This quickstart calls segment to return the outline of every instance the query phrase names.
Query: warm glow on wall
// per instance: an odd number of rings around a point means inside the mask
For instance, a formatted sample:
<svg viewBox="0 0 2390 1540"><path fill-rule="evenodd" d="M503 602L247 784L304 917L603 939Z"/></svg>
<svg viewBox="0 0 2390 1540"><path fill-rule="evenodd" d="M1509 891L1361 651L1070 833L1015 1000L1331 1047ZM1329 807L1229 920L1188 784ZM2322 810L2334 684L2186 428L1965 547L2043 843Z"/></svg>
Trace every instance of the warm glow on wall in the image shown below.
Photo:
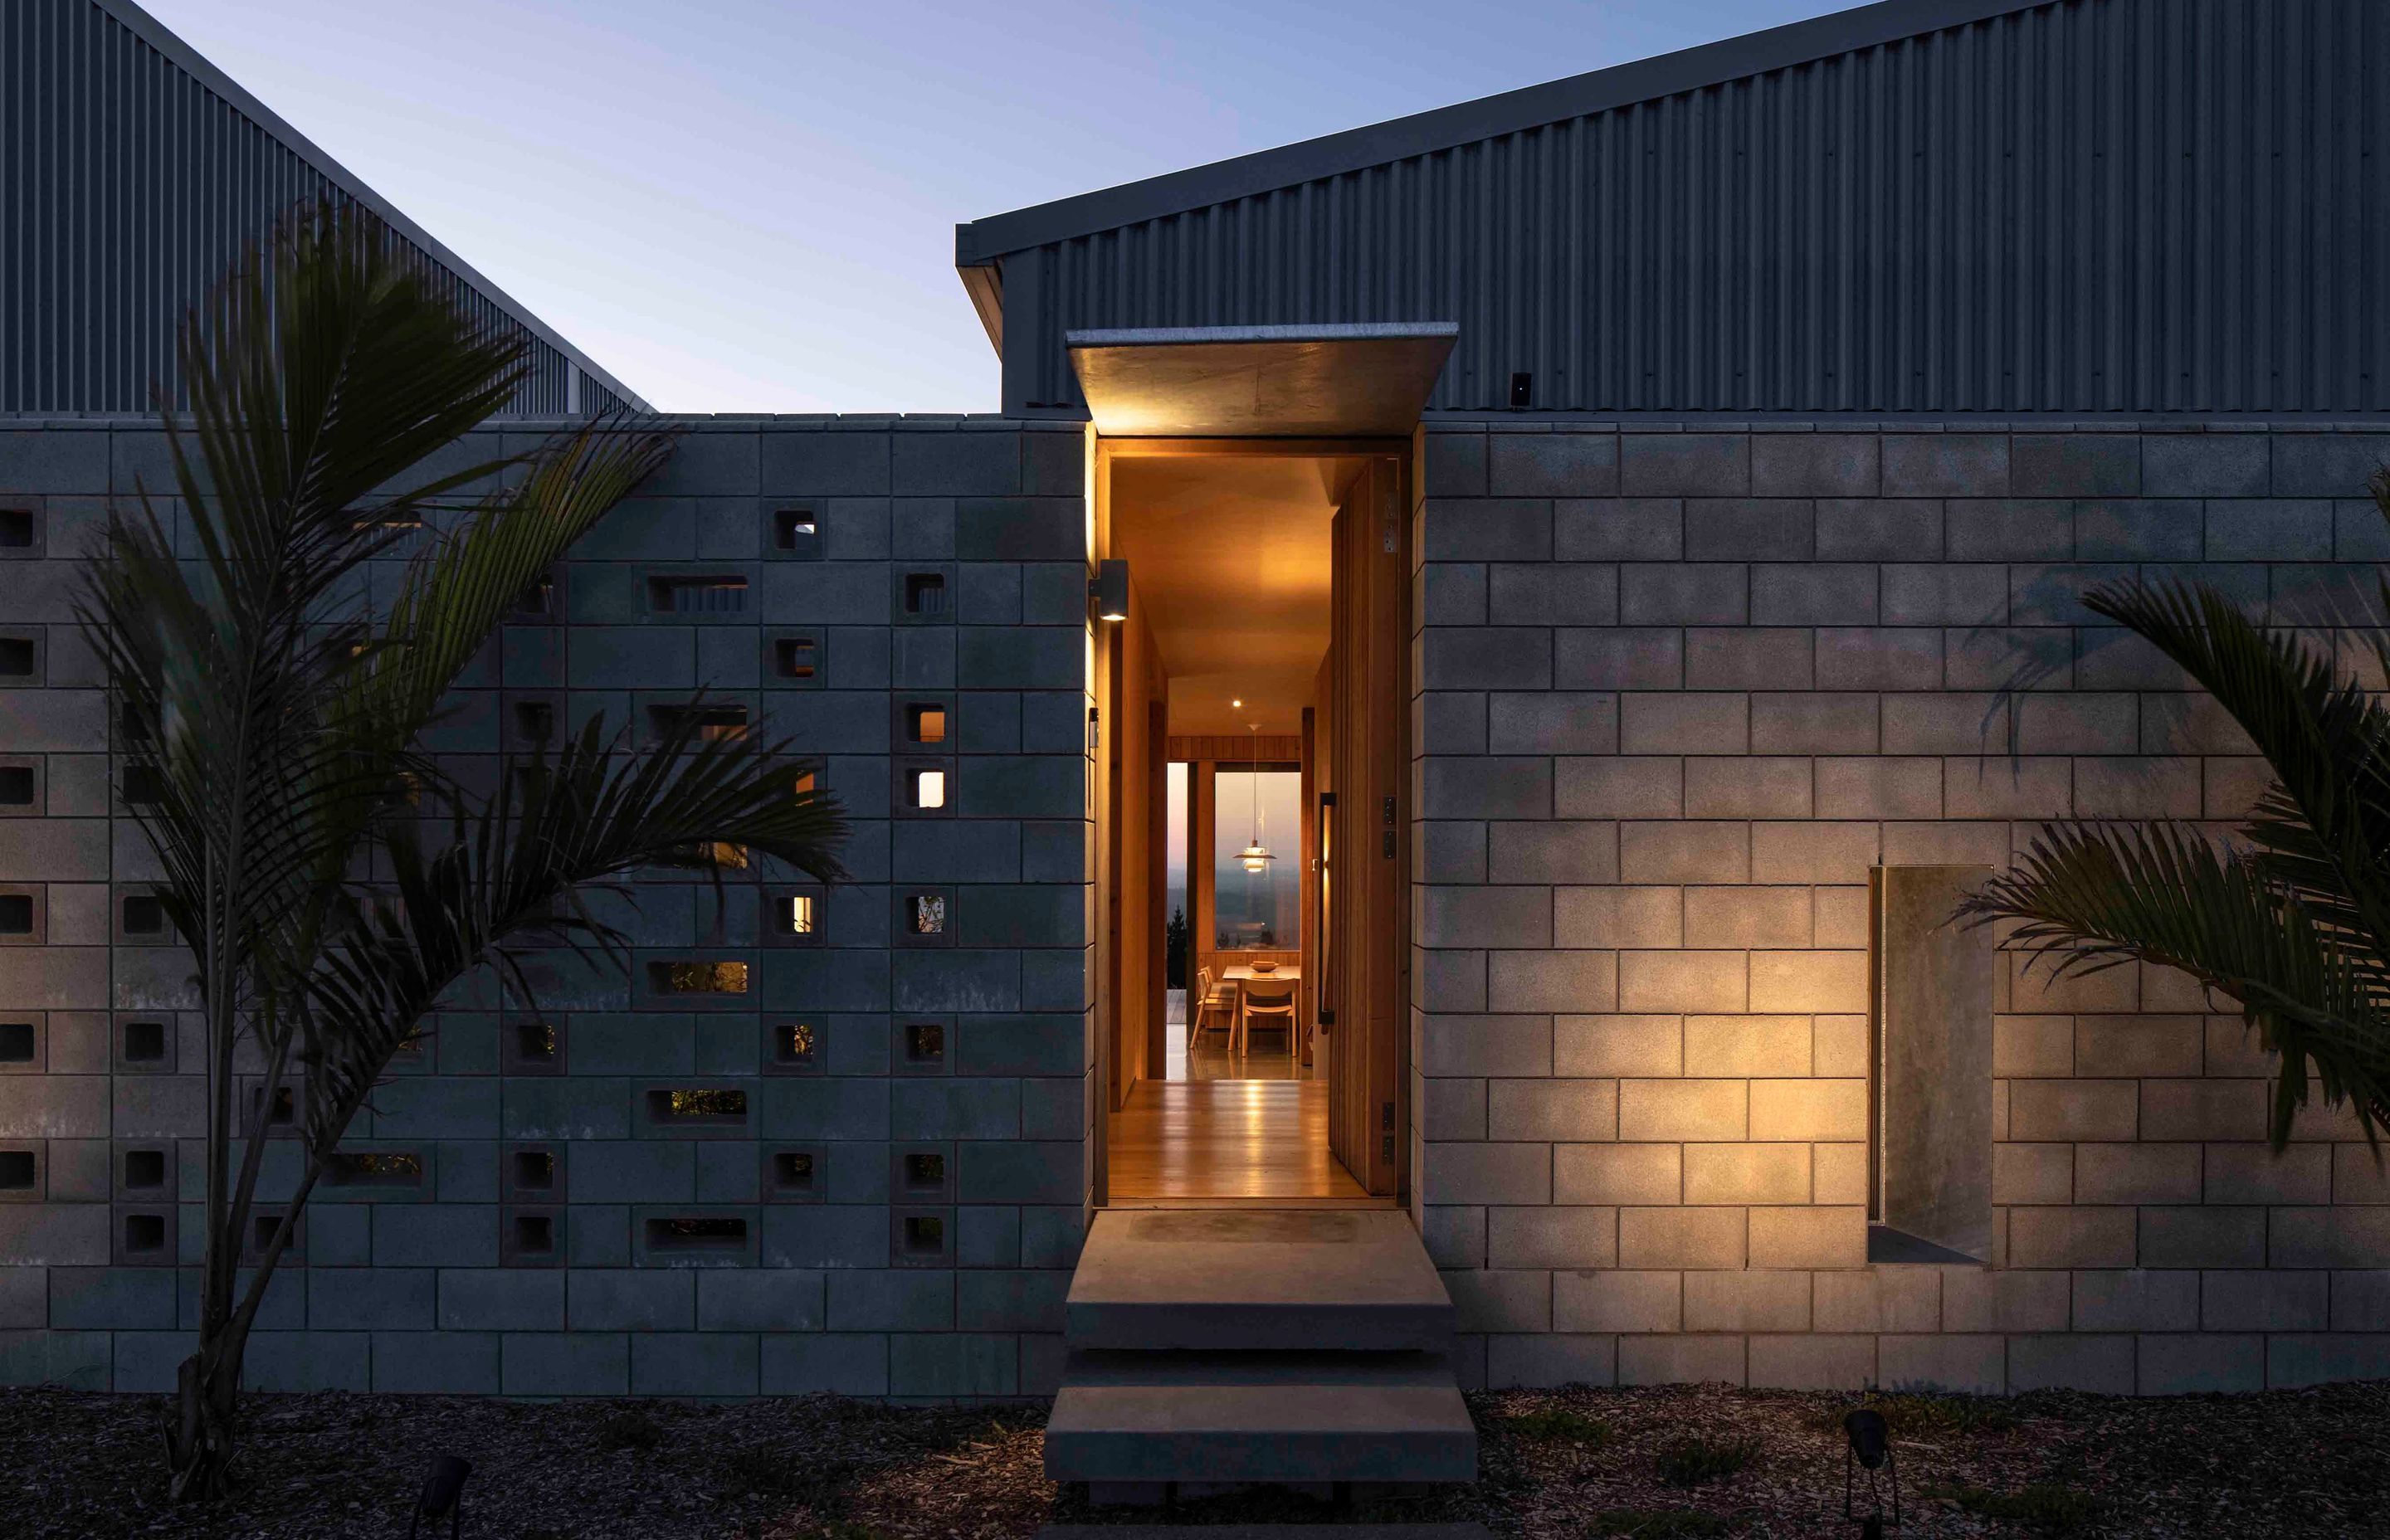
<svg viewBox="0 0 2390 1540"><path fill-rule="evenodd" d="M932 769L915 772L914 784L914 806L926 809L941 808L945 805L946 792L945 771Z"/></svg>

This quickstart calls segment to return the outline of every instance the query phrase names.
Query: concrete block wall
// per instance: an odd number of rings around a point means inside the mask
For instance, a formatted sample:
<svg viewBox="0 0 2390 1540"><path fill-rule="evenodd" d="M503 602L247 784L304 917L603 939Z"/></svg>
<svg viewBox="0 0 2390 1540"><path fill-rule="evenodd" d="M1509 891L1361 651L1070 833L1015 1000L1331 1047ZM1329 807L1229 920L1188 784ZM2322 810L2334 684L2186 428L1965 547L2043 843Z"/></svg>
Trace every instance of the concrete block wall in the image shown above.
<svg viewBox="0 0 2390 1540"><path fill-rule="evenodd" d="M2137 571L2197 572L2281 624L2306 624L2327 586L2367 605L2389 546L2366 480L2390 455L2390 425L2293 423L1600 424L1522 417L1429 424L1418 542L1414 1018L1421 1227L1463 1314L1467 1376L1492 1384L1720 1380L1754 1385L1934 1384L1960 1390L2234 1391L2390 1373L2390 1184L2350 1119L2313 1112L2280 1158L2265 1143L2269 1060L2181 977L2122 969L2057 986L2005 959L1997 1001L1995 1251L1983 1268L1867 1264L1867 871L1873 863L2003 863L2044 817L2235 819L2266 779L2238 732L2152 651L2076 603L2087 584Z"/></svg>
<svg viewBox="0 0 2390 1540"><path fill-rule="evenodd" d="M542 1013L527 1020L487 995L460 1002L355 1123L346 1148L399 1160L311 1203L300 1263L285 1262L250 1354L253 1385L525 1393L1008 1395L1049 1390L1059 1369L1060 1307L1082 1234L1088 1132L1084 430L984 418L694 418L674 460L579 548L557 582L555 609L507 627L433 744L469 769L550 712L559 727L646 721L700 688L808 752L854 820L853 882L822 895L818 938L789 945L766 926L793 873L735 873L721 903L696 874L659 872L616 917L636 941L634 977L540 966ZM122 901L158 873L138 832L110 795L104 682L71 622L73 557L114 494L167 484L161 438L148 423L0 421L0 787L32 800L0 808L0 928L27 918L0 945L0 1380L151 1391L168 1387L196 1314L204 1050L176 953L122 931ZM670 964L744 964L743 994L674 995ZM908 772L944 771L945 808L910 808ZM941 931L912 932L914 897L944 901ZM919 707L944 713L942 742L911 742ZM809 643L810 677L783 674L781 642ZM785 1028L803 1023L813 1053L784 1064ZM676 599L671 580L695 578L716 591ZM781 549L780 516L815 526Z"/></svg>

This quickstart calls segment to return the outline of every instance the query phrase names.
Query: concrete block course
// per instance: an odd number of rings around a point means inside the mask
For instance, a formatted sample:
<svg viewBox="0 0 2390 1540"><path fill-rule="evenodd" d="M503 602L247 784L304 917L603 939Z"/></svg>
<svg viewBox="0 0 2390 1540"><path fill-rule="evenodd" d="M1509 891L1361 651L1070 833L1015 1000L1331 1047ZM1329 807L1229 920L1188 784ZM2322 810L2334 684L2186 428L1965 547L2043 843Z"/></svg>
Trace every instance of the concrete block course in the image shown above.
<svg viewBox="0 0 2390 1540"><path fill-rule="evenodd" d="M2151 651L2081 606L2087 587L2138 572L2195 574L2257 606L2309 604L2343 562L2382 560L2363 433L2019 422L2007 425L1628 425L1623 432L1492 434L1510 481L1488 486L1464 431L1442 472L1443 430L1427 434L1429 474L1474 494L1550 500L1553 559L1617 564L1614 618L1560 621L1517 561L1508 610L1461 563L1427 553L1428 591L1451 585L1431 630L1552 625L1549 685L1502 687L1451 737L1421 747L1421 781L1455 824L1431 824L1420 1060L1439 1115L1427 1125L1424 1169L1463 1177L1471 1267L1552 1269L1549 1333L1595 1375L1759 1383L2154 1392L2358 1373L2372 1359L2351 1334L2390 1329L2390 1185L2322 1118L2278 1156L2263 1140L2268 1061L2191 995L2127 970L2062 982L2006 966L1995 1021L1993 1191L1998 1213L1989 1270L1866 1268L1867 873L1875 864L1999 864L2041 818L2235 818L2264 781L2239 733ZM1492 1382L1536 1383L1549 1375L1509 1327L1484 1339ZM1486 1139L1532 1139L1509 1194L1486 1187ZM2161 1373L2150 1356L2170 1333L2225 1342ZM1570 1263L1564 1236L1614 1242L1614 1263ZM1597 443L1581 485L1561 474L1573 436Z"/></svg>
<svg viewBox="0 0 2390 1540"><path fill-rule="evenodd" d="M697 687L747 691L772 670L765 636L807 632L827 661L807 688L765 697L773 726L829 755L829 776L860 821L850 861L867 879L890 874L885 788L892 687L956 690L958 812L934 847L906 837L895 856L901 879L960 884L966 948L893 959L886 949L885 896L858 913L833 899L827 946L773 955L739 1020L613 984L559 989L553 998L565 1072L524 1077L502 1061L488 1018L443 1028L434 1072L386 1085L357 1130L380 1144L419 1147L435 1178L419 1200L315 1205L309 1260L276 1289L251 1360L260 1385L533 1394L889 1392L891 1352L879 1331L825 1333L832 1310L820 1266L891 1277L885 1140L892 1132L967 1141L964 1212L1005 1220L987 1265L1070 1264L1077 1215L1040 1207L1034 1247L1022 1240L1021 1198L1069 1197L1056 1176L1080 1158L1076 1118L1050 1115L1015 1076L1079 1073L1077 1026L1022 1016L1025 952L1077 947L1086 879L1083 823L1024 838L1022 816L1082 817L1083 435L995 422L809 419L695 425L669 467L573 555L560 624L509 627L501 665L470 682L444 749L487 753L505 729L497 687L553 691L572 725L601 709L616 723ZM50 946L0 954L0 1019L20 1005L53 1013L41 1075L0 1077L0 1128L46 1142L45 1202L0 1206L5 1275L0 1320L55 1343L96 1342L71 1373L123 1389L161 1384L181 1342L173 1271L110 1266L110 1140L196 1136L202 1085L187 1074L135 1072L69 1013L109 1005L106 879L142 878L146 852L108 836L106 794L84 795L76 751L104 746L105 712L95 676L50 647L45 687L0 692L9 750L45 756L45 812L0 840L0 878L46 884ZM568 1268L520 1267L501 1256L500 1140L508 1149L553 1145L571 1183L554 1207ZM640 1217L700 1203L751 1216L760 1269L652 1267ZM79 483L28 491L104 494L112 467L155 466L137 431L19 434L59 452L9 457L24 474ZM646 956L752 939L752 896L731 905L723 933L686 884L665 884L628 921ZM890 1005L957 1011L958 1077L890 1084ZM698 1142L647 1117L651 1090L749 1085L744 1137ZM987 1302L973 1309L1006 1325L922 1380L1009 1391L1020 1381L1011 1330L1038 1328L1034 1306ZM648 579L726 571L751 580L753 609L667 622L649 610ZM825 1172L827 1203L756 1206L761 1138L804 1141ZM906 563L935 563L959 596L961 628L895 625L893 575ZM828 1041L823 1075L756 1081L768 1022L802 1011ZM822 527L817 560L769 551L762 520L776 499L805 499ZM63 624L64 560L28 563L15 612ZM117 958L118 1005L166 1004L167 974L132 951ZM2 1354L9 1378L51 1378L71 1353ZM893 1328L951 1331L953 1305L925 1315L906 1303ZM1552 590L1564 613L1602 624L1609 604L1582 609L1580 584ZM806 1338L764 1352L765 1332ZM1549 536L1519 551L1544 563Z"/></svg>
<svg viewBox="0 0 2390 1540"><path fill-rule="evenodd" d="M1483 1380L2183 1392L2311 1383L2390 1364L2390 1189L2352 1132L2314 1116L2279 1156L2264 1142L2268 1064L2230 1017L2130 969L2065 984L2005 973L1995 1040L1997 1242L1984 1269L1866 1266L1867 869L1877 862L1998 861L2043 817L2237 817L2263 780L2245 740L2176 674L2080 605L2086 585L2129 573L2194 572L2284 618L2384 557L2364 480L2383 455L2380 432L2037 423L1594 424L1528 419L1529 432L1430 422L1420 521L1413 825L1416 1190ZM450 747L486 754L506 729L501 689L555 691L570 717L623 714L699 687L743 692L812 749L857 818L858 890L832 897L824 945L758 953L756 995L718 1013L612 986L562 995L567 1072L527 1077L502 1063L493 1017L443 1027L431 1073L393 1082L361 1133L427 1150L438 1177L424 1201L320 1204L307 1258L252 1355L260 1384L476 1393L1012 1395L1049 1383L1058 1309L1083 1232L1086 876L1083 433L984 420L813 419L700 424L671 468L574 556L561 624L512 627ZM0 691L0 748L40 763L41 815L0 822L0 883L42 884L46 946L0 945L0 1013L49 1011L39 1071L0 1072L0 1140L45 1141L42 1200L1 1203L0 1376L134 1388L161 1383L186 1328L172 1270L111 1266L114 1141L197 1136L199 1082L119 1063L108 1010L166 1001L176 981L108 935L109 883L139 880L144 853L107 829L105 700L66 638L67 561L46 558L0 571L0 622L46 628L39 680ZM134 429L9 430L6 474L52 504L54 528L153 456ZM892 708L923 688L952 698L955 809L938 827L887 817ZM952 1265L891 1266L889 1140L953 1146ZM501 1257L501 1142L565 1149L564 1267L518 1267ZM749 1215L753 1266L662 1266L642 1239L645 1216L697 1204ZM649 1126L642 1094L681 1082L749 1088L748 1131L701 1141ZM686 622L646 612L647 577L720 570L751 576L752 611ZM886 880L952 886L959 947L890 950ZM741 943L682 891L662 883L637 920L644 956ZM950 1060L935 1077L891 1076L891 1033L907 1012L945 1020ZM775 1144L814 1150L827 1183L818 1201L770 1201L756 1175ZM821 1073L765 1072L765 1028L803 1014L824 1033ZM789 498L819 505L819 559L774 554L762 516ZM943 572L959 624L899 619L904 572ZM777 684L765 634L817 633L822 673Z"/></svg>

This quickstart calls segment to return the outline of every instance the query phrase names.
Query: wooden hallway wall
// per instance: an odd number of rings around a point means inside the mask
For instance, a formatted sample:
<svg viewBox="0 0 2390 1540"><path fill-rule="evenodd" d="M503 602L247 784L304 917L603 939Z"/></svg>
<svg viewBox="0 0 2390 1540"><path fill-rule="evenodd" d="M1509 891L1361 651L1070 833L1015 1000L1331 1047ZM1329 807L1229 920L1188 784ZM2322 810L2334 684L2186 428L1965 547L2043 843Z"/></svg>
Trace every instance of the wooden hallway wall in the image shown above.
<svg viewBox="0 0 2390 1540"><path fill-rule="evenodd" d="M1108 1108L1116 1111L1140 1080L1164 1077L1166 1043L1165 996L1162 985L1165 843L1167 680L1155 639L1133 579L1128 619L1105 626L1106 676L1099 732L1110 805L1105 809L1102 966L1109 1036Z"/></svg>

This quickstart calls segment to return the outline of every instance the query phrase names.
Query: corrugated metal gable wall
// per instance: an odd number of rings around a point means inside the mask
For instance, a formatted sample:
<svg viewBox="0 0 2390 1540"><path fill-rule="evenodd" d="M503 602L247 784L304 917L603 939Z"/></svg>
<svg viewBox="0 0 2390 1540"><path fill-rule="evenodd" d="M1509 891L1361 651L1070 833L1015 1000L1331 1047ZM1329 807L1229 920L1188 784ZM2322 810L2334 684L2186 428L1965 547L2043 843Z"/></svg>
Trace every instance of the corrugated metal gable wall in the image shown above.
<svg viewBox="0 0 2390 1540"><path fill-rule="evenodd" d="M1060 334L1071 327L1451 320L1462 336L1432 405L1458 411L1503 407L1513 371L1532 371L1536 409L1613 411L1883 412L2335 412L2390 408L2377 362L2390 355L2389 116L2377 83L2390 78L2390 6L2380 0L2073 0L1105 232L1005 258L1009 403L1077 403Z"/></svg>
<svg viewBox="0 0 2390 1540"><path fill-rule="evenodd" d="M187 405L176 378L175 330L184 314L212 288L246 243L263 237L276 219L329 185L313 165L87 0L0 0L0 413L140 413L151 408L153 381L165 381L176 405ZM430 255L401 237L401 244L475 319L532 336L531 371L508 410L545 417L620 404L615 393L585 374L575 391L576 364Z"/></svg>

